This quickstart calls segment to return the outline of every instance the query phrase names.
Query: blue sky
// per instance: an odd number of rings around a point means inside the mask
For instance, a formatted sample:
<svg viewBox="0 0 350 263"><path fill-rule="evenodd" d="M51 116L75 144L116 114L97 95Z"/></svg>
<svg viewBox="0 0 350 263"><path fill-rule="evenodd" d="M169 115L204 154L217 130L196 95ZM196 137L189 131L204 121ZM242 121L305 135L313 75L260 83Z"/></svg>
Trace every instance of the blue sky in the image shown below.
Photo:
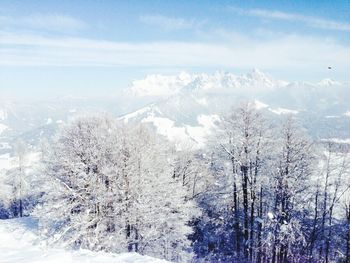
<svg viewBox="0 0 350 263"><path fill-rule="evenodd" d="M57 96L67 94L77 95L108 96L126 88L132 80L142 78L149 74L176 74L182 71L195 72L213 72L217 70L229 71L239 74L257 68L277 78L288 80L305 80L314 81L326 78L333 78L341 81L349 80L350 58L350 1L138 1L89 1L64 1L10 1L0 0L0 96L29 96L34 97ZM327 66L332 66L332 70L328 70Z"/></svg>

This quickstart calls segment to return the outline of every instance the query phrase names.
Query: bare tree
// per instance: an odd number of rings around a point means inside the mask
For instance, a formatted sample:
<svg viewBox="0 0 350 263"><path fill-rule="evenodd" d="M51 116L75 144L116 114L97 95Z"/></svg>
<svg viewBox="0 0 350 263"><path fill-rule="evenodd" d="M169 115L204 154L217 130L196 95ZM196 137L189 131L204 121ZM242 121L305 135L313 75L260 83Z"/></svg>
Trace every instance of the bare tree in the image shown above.
<svg viewBox="0 0 350 263"><path fill-rule="evenodd" d="M25 165L25 160L27 152L27 146L25 142L23 140L19 139L20 140L17 140L14 147L15 153L17 159L18 171L16 175L17 178L15 188L17 189L16 192L16 200L18 203L18 215L19 217L23 217L23 209L24 211L23 204L23 197L24 185L25 169L24 171Z"/></svg>
<svg viewBox="0 0 350 263"><path fill-rule="evenodd" d="M240 231L243 231L243 255L246 260L251 260L255 259L256 247L259 251L261 247L259 244L261 240L261 225L256 229L255 223L261 224L261 221L255 219L262 213L263 193L262 180L263 176L262 171L264 159L267 155L269 145L268 126L262 115L249 102L233 110L224 120L222 125L223 131L223 139L220 146L224 153L231 162L231 172L233 179L233 204L235 215L236 247L238 254L240 250ZM243 214L243 220L240 224L240 206L242 206ZM239 177L241 182L239 186L238 181ZM238 203L241 197L242 204ZM259 205L257 202L259 197Z"/></svg>
<svg viewBox="0 0 350 263"><path fill-rule="evenodd" d="M272 262L288 262L293 256L292 251L290 246L304 241L304 237L301 233L300 227L297 216L298 212L303 199L303 195L306 191L309 185L309 181L312 170L312 154L311 143L303 131L296 123L292 117L288 117L283 126L281 131L281 135L277 145L277 155L275 159L274 176L273 176L275 192L274 203L274 212L275 220L272 253Z"/></svg>

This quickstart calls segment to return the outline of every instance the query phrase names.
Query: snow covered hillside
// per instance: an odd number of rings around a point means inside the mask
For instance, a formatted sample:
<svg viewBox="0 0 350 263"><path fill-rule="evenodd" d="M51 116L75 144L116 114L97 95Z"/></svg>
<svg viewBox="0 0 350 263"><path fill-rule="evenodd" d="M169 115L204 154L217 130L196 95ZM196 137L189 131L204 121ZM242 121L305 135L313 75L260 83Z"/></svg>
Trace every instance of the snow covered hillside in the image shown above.
<svg viewBox="0 0 350 263"><path fill-rule="evenodd" d="M167 261L144 256L134 253L115 254L100 252L94 252L86 250L70 251L60 249L48 248L39 242L37 230L37 221L31 217L21 218L5 220L0 220L0 263L52 263L61 262L68 263L72 262L97 263L111 262L120 263L166 263Z"/></svg>

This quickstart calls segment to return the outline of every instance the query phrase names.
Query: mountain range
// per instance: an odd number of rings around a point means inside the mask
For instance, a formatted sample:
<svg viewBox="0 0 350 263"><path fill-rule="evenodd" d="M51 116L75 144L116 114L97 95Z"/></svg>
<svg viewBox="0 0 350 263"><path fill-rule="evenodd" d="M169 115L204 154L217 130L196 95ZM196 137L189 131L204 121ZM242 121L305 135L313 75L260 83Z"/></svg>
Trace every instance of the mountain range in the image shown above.
<svg viewBox="0 0 350 263"><path fill-rule="evenodd" d="M142 79L133 81L130 86L117 96L111 96L101 99L68 96L42 101L12 101L0 98L0 153L9 152L14 141L20 137L27 141L32 145L37 145L41 138L46 137L50 138L61 124L79 114L88 114L98 112L107 112L127 123L135 123L142 122L150 125L156 132L179 145L188 145L196 147L205 147L207 137L223 115L231 108L245 101L253 103L256 108L277 120L288 114L295 116L314 138L320 139L329 138L336 138L344 141L350 138L350 106L348 102L350 95L350 82L340 82L330 79L325 79L315 83L302 81L296 82L290 82L276 79L269 75L255 69L245 75L238 75L228 72L222 72L195 74L183 72L177 75L149 75Z"/></svg>

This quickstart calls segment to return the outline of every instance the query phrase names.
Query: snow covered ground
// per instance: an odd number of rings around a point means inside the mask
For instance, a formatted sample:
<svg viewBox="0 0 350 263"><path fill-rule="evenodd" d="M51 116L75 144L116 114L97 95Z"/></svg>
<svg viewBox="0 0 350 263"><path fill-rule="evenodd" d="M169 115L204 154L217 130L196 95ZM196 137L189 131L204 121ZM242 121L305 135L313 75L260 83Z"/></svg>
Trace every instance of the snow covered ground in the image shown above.
<svg viewBox="0 0 350 263"><path fill-rule="evenodd" d="M37 222L34 218L21 218L5 220L0 220L0 263L7 263L68 263L72 262L97 263L114 263L166 263L167 261L154 258L133 253L116 254L100 252L94 252L87 250L70 251L61 249L48 248L40 244L37 233Z"/></svg>

